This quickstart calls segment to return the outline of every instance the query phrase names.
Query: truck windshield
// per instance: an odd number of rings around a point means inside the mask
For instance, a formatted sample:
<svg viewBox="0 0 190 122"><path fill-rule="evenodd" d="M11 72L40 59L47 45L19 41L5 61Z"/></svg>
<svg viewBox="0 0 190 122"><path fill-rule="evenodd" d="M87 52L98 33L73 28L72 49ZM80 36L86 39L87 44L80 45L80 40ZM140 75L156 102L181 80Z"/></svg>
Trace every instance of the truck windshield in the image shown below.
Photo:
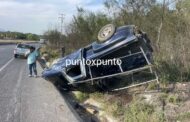
<svg viewBox="0 0 190 122"><path fill-rule="evenodd" d="M24 48L29 49L31 47L28 45L20 44L16 47L20 48Z"/></svg>

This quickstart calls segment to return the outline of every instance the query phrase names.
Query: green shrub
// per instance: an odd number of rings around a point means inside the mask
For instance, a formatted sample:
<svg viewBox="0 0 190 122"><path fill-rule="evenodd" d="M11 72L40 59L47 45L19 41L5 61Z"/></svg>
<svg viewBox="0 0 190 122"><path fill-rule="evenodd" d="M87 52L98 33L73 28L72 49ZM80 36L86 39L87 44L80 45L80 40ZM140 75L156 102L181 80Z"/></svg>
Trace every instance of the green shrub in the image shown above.
<svg viewBox="0 0 190 122"><path fill-rule="evenodd" d="M157 89L158 85L157 83L153 82L151 83L149 83L147 89L148 90L153 90Z"/></svg>
<svg viewBox="0 0 190 122"><path fill-rule="evenodd" d="M106 101L105 98L104 94L99 92L95 92L95 93L90 94L90 98L91 98L99 102L105 102Z"/></svg>
<svg viewBox="0 0 190 122"><path fill-rule="evenodd" d="M177 95L169 95L168 98L168 102L171 103L176 104L180 102L179 96Z"/></svg>
<svg viewBox="0 0 190 122"><path fill-rule="evenodd" d="M57 50L53 49L55 50L49 48L51 47L48 46L43 46L40 50L41 57L43 54L47 54L48 58L47 56L48 61L47 59L48 62L54 62L52 61L60 57L60 52L57 48Z"/></svg>
<svg viewBox="0 0 190 122"><path fill-rule="evenodd" d="M189 120L190 120L190 112L188 112L178 115L176 119L180 121Z"/></svg>
<svg viewBox="0 0 190 122"><path fill-rule="evenodd" d="M106 113L110 114L114 117L116 117L116 118L121 116L124 115L125 108L120 101L113 101L115 102L110 102L104 103L104 107L103 107L106 112Z"/></svg>
<svg viewBox="0 0 190 122"><path fill-rule="evenodd" d="M89 98L89 94L78 91L73 93L75 94L74 95L76 99L80 102L84 102L85 100Z"/></svg>
<svg viewBox="0 0 190 122"><path fill-rule="evenodd" d="M168 97L168 94L164 93L162 93L161 95L160 93L159 100L162 101L166 101Z"/></svg>
<svg viewBox="0 0 190 122"><path fill-rule="evenodd" d="M129 122L150 122L148 121L155 122L160 122L161 120L161 114L156 113L154 110L154 106L149 104L138 101L133 103L126 109L125 110L125 114L124 121Z"/></svg>

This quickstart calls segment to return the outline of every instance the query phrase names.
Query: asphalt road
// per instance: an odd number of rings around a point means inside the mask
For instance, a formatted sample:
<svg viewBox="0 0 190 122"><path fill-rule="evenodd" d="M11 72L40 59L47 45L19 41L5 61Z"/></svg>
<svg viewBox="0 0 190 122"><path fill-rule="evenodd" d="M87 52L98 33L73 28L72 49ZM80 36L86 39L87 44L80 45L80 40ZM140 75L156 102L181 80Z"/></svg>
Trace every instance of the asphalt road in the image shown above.
<svg viewBox="0 0 190 122"><path fill-rule="evenodd" d="M34 77L30 78L28 76L28 71L25 59L13 59L13 52L15 45L0 45L0 122L76 122L80 120L80 119L70 107L71 107L62 96L51 83L48 82L39 77L34 79ZM38 65L38 74L40 75L41 70Z"/></svg>

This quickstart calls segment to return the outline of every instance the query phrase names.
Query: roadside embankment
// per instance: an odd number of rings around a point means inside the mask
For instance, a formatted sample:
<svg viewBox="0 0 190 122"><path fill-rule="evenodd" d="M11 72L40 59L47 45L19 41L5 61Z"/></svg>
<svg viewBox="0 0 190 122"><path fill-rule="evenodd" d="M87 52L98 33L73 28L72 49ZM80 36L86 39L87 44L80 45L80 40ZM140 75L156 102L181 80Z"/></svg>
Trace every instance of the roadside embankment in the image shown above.
<svg viewBox="0 0 190 122"><path fill-rule="evenodd" d="M34 85L31 85L36 87L32 88L29 88L30 90L35 92L36 93L36 97L39 99L34 99L41 105L38 107L43 108L44 103L45 104L46 110L48 114L51 113L49 117L46 118L50 118L49 122L53 117L56 117L54 121L58 121L69 122L67 121L76 122L82 122L82 121L78 114L73 107L70 102L70 101L67 100L68 95L63 94L59 92L55 86L51 83L47 81L46 81L42 78L37 78L37 79L30 78L29 80L31 81L28 81ZM39 73L42 73L43 69L38 65L38 67L37 68ZM55 113L52 111L51 111L54 107ZM35 105L31 105L30 107L34 106L36 107ZM38 120L39 122L39 119L35 119ZM32 81L31 79L32 79L34 80ZM46 112L45 114L47 115ZM51 101L52 100L54 101Z"/></svg>

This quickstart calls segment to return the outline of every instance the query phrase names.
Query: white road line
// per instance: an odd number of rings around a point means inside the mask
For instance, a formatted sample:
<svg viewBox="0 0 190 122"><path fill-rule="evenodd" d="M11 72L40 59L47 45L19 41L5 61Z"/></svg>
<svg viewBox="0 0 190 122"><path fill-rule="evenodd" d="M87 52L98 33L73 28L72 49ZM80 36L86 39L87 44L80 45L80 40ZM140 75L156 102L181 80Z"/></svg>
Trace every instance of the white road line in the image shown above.
<svg viewBox="0 0 190 122"><path fill-rule="evenodd" d="M9 60L5 65L0 68L0 72L8 66L14 59L15 58L13 58Z"/></svg>

